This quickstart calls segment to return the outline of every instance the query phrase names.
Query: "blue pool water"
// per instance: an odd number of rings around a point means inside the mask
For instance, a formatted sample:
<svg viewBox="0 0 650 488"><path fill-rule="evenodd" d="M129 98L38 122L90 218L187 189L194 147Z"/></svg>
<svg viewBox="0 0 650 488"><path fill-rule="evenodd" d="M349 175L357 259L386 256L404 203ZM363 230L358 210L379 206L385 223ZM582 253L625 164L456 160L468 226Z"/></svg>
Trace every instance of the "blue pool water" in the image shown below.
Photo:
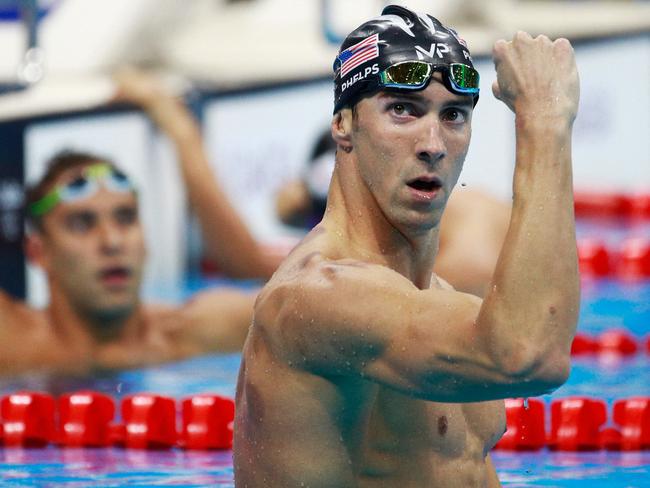
<svg viewBox="0 0 650 488"><path fill-rule="evenodd" d="M0 449L0 485L5 486L42 486L71 487L94 486L188 486L233 486L231 451L184 451L177 449L162 451L146 451L119 449L61 449L49 447L42 449ZM12 380L0 380L0 396L21 389L48 391L55 394L89 388L109 394L118 400L125 395L138 392L154 392L178 398L205 392L234 396L236 379L240 360L239 355L202 357L158 367L83 378L37 376ZM492 456L503 485L511 487L650 487L650 452L605 452L578 453L542 451L529 453L493 452ZM625 284L608 280L584 283L579 330L594 334L613 327L624 327L641 340L647 335L650 324L650 282ZM650 396L650 356L644 352L627 359L605 358L576 358L569 381L554 393L543 399L548 403L554 399L575 395L583 395L605 399L610 407L615 400L638 395ZM190 292L205 283L191 283L186 290ZM582 227L582 233L588 233L591 229Z"/></svg>

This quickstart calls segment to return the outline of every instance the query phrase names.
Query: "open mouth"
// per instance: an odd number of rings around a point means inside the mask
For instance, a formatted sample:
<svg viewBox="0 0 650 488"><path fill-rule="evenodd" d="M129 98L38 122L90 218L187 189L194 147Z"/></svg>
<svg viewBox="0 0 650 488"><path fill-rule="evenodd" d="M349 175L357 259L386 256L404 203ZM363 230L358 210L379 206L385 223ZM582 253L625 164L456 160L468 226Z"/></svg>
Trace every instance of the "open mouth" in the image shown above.
<svg viewBox="0 0 650 488"><path fill-rule="evenodd" d="M442 187L441 181L437 178L431 178L421 177L423 178L418 178L407 183L407 185L415 190L420 192L429 193L434 192Z"/></svg>
<svg viewBox="0 0 650 488"><path fill-rule="evenodd" d="M103 281L109 283L121 283L127 280L131 277L131 271L128 267L115 266L113 267L105 268L100 272L100 276Z"/></svg>

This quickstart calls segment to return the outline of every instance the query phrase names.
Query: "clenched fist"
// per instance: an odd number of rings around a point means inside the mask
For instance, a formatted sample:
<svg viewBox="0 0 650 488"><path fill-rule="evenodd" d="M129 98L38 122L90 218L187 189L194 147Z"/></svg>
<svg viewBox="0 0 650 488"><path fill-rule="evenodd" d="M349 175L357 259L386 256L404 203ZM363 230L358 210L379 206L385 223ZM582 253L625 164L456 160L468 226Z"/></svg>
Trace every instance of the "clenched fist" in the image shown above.
<svg viewBox="0 0 650 488"><path fill-rule="evenodd" d="M499 40L494 44L493 55L497 76L492 88L495 97L501 100L518 116L527 116L542 120L556 120L564 118L571 124L576 117L579 98L579 79L573 49L568 40L562 38L552 41L547 37L542 35L535 38L524 32L518 32L511 41Z"/></svg>

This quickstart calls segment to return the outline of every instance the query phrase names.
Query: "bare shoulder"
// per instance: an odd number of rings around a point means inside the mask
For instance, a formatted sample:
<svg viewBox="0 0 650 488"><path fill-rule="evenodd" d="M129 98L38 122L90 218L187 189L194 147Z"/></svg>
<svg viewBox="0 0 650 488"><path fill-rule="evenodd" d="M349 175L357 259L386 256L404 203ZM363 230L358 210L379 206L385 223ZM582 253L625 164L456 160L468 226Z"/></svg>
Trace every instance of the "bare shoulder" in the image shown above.
<svg viewBox="0 0 650 488"><path fill-rule="evenodd" d="M1 291L0 292L0 375L19 373L33 368L48 361L57 355L59 349L55 340L53 330L45 312L33 308Z"/></svg>
<svg viewBox="0 0 650 488"><path fill-rule="evenodd" d="M189 353L214 352L231 352L240 350L245 339L252 317L252 312L257 290L244 290L233 287L219 287L198 292L182 304L173 306L165 305L148 305L146 309L147 320L150 326L180 347L190 349Z"/></svg>
<svg viewBox="0 0 650 488"><path fill-rule="evenodd" d="M21 328L25 327L41 325L45 320L45 316L43 312L29 306L23 301L15 299L5 292L0 289L0 327L6 329L19 324Z"/></svg>
<svg viewBox="0 0 650 488"><path fill-rule="evenodd" d="M356 342L358 347L379 347L384 337L403 314L426 306L424 300L427 290L420 290L409 280L390 268L356 259L346 258L334 259L317 250L308 250L304 252L295 252L263 289L256 303L252 332L261 334L272 348L281 354L303 353L308 349L315 353L326 349L325 345L319 349L317 343L327 340L329 346L340 339L349 345ZM444 291L436 288L435 293Z"/></svg>
<svg viewBox="0 0 650 488"><path fill-rule="evenodd" d="M327 306L332 313L338 308L344 307L347 301L352 301L368 293L383 290L400 290L405 293L418 290L411 282L398 273L387 267L349 258L333 259L326 256L321 251L311 251L303 253L299 253L289 259L263 289L256 303L255 309L256 323L258 319L266 326L278 323L274 320L286 305L294 305L306 313L310 307L318 305ZM299 314L294 317L303 323ZM283 319L291 319L291 316L284 316Z"/></svg>

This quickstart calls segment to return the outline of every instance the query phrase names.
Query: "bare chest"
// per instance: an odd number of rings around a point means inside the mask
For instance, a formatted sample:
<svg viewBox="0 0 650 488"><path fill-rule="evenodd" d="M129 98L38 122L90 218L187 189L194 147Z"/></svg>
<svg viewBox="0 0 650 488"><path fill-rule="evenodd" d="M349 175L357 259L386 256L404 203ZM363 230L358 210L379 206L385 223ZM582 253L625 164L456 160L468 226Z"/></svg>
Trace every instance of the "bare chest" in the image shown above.
<svg viewBox="0 0 650 488"><path fill-rule="evenodd" d="M408 453L422 455L426 453L451 458L470 457L482 460L504 432L505 416L503 402L490 402L459 404L436 403L413 399L389 390L382 390L377 397L377 402L371 416L369 427L369 438L373 448L386 454L393 453L403 455Z"/></svg>

